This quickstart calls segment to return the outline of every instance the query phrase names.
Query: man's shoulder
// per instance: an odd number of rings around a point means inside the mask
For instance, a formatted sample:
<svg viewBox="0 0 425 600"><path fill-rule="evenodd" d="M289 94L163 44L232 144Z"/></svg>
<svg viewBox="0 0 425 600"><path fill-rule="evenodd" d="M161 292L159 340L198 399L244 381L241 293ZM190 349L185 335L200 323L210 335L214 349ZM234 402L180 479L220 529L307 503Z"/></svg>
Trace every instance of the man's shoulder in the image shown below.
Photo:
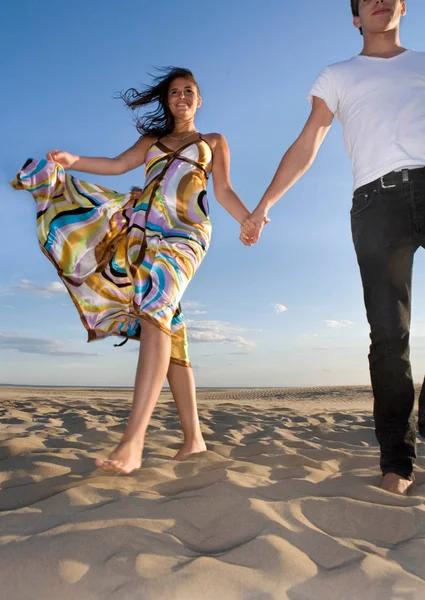
<svg viewBox="0 0 425 600"><path fill-rule="evenodd" d="M409 53L411 57L420 61L425 61L425 51L422 51L410 50Z"/></svg>
<svg viewBox="0 0 425 600"><path fill-rule="evenodd" d="M353 68L358 62L358 56L355 56L343 61L336 62L326 66L323 70L333 74L338 73L343 73Z"/></svg>
<svg viewBox="0 0 425 600"><path fill-rule="evenodd" d="M367 66L368 63L363 60L362 59L361 55L356 55L346 60L333 63L323 68L323 70L332 73L343 73L357 67ZM425 51L409 50L404 54L406 54L406 58L410 58L414 60L421 62L425 61Z"/></svg>

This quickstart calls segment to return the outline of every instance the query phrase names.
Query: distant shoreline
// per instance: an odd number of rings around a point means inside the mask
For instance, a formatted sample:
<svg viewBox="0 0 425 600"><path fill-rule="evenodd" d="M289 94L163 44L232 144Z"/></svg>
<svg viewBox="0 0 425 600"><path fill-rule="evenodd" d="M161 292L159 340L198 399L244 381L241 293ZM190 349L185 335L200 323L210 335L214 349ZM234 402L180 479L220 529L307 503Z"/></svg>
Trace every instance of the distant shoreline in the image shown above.
<svg viewBox="0 0 425 600"><path fill-rule="evenodd" d="M350 385L317 385L295 386L197 386L197 390L267 390L296 389L303 389L307 390L316 389L326 389L357 388L371 389L371 385L359 384L352 384ZM0 388L52 389L85 390L93 390L97 389L108 390L133 390L133 386L108 386L92 385L88 386L80 385L71 385L15 384L0 384ZM169 386L164 386L163 390L170 390ZM414 383L415 386L422 384Z"/></svg>

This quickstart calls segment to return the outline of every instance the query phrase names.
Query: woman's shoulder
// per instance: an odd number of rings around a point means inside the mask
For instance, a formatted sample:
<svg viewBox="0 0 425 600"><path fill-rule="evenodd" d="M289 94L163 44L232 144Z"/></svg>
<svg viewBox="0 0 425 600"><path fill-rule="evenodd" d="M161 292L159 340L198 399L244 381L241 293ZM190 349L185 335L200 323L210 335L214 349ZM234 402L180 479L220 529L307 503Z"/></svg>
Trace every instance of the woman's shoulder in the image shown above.
<svg viewBox="0 0 425 600"><path fill-rule="evenodd" d="M154 142L158 141L158 136L156 136L149 134L143 134L139 139L139 143L145 145L146 147L150 147Z"/></svg>
<svg viewBox="0 0 425 600"><path fill-rule="evenodd" d="M139 152L141 152L145 155L150 149L158 139L158 138L159 137L148 134L143 134L145 135L140 136L136 143L135 142L135 146Z"/></svg>
<svg viewBox="0 0 425 600"><path fill-rule="evenodd" d="M226 143L225 137L221 134L217 133L208 133L206 134L202 134L202 139L204 139L210 146L213 150L218 146L220 146L224 143Z"/></svg>

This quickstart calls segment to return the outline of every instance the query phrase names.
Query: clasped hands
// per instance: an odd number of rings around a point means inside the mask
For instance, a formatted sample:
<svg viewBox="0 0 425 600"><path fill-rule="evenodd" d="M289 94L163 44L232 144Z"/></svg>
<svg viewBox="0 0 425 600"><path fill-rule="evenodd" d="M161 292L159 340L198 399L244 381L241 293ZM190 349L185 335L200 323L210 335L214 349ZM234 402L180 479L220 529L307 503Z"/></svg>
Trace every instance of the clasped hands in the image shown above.
<svg viewBox="0 0 425 600"><path fill-rule="evenodd" d="M244 245L251 246L259 241L260 236L263 228L270 220L264 211L257 208L245 219L241 225L240 239Z"/></svg>

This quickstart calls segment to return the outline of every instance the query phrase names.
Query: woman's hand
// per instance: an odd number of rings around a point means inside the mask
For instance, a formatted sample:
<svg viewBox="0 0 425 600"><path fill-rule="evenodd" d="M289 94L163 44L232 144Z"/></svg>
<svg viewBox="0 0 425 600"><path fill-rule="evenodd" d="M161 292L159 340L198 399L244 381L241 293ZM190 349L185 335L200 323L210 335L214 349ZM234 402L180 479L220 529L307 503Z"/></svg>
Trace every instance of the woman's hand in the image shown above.
<svg viewBox="0 0 425 600"><path fill-rule="evenodd" d="M263 227L271 221L267 216L267 213L263 210L257 207L253 212L241 225L241 230L240 239L245 245L250 246L258 242L262 231Z"/></svg>
<svg viewBox="0 0 425 600"><path fill-rule="evenodd" d="M62 166L66 170L71 169L75 164L78 161L79 157L65 151L59 150L52 150L46 154L46 159L56 162Z"/></svg>

